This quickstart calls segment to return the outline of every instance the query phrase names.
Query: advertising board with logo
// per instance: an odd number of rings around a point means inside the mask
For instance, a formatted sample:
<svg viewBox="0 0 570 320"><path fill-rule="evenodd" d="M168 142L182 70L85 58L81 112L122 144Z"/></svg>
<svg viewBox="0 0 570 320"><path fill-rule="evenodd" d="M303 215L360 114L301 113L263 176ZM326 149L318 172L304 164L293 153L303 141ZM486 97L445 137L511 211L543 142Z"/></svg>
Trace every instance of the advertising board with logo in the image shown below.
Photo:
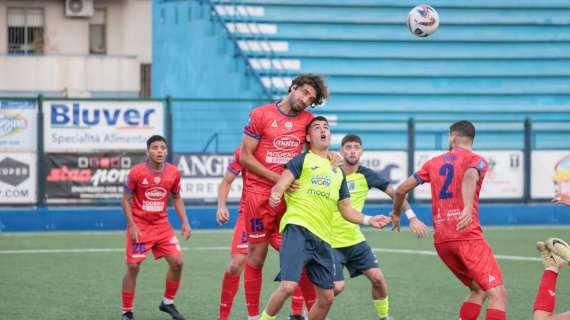
<svg viewBox="0 0 570 320"><path fill-rule="evenodd" d="M46 152L86 151L101 150L139 150L143 151L146 147L145 142L153 134L164 135L164 112L162 102L148 101L47 101L43 103L44 123L44 143Z"/></svg>
<svg viewBox="0 0 570 320"><path fill-rule="evenodd" d="M552 199L556 191L566 194L570 194L570 151L566 150L556 150L546 151L539 150L531 152L531 197L535 199Z"/></svg>
<svg viewBox="0 0 570 320"><path fill-rule="evenodd" d="M0 100L0 147L2 150L35 152L37 144L37 109L35 101L19 100Z"/></svg>
<svg viewBox="0 0 570 320"><path fill-rule="evenodd" d="M36 155L31 153L14 153L8 154L4 153L0 153L0 204L34 204L37 200L37 170Z"/></svg>
<svg viewBox="0 0 570 320"><path fill-rule="evenodd" d="M175 153L173 157L174 163L181 173L181 194L183 198L192 202L216 202L218 187L228 166L233 159L233 154L229 153L225 154L182 153ZM242 186L241 174L232 184L228 198L229 202L238 202L241 196Z"/></svg>
<svg viewBox="0 0 570 320"><path fill-rule="evenodd" d="M524 161L523 152L518 150L508 151L484 151L475 151L487 160L489 167L483 183L480 195L480 199L514 199L523 197L524 189ZM415 158L414 171L418 171L425 162L433 157L444 153L444 151L415 151ZM429 184L425 183L417 187L414 191L414 196L418 199L431 199L431 189Z"/></svg>
<svg viewBox="0 0 570 320"><path fill-rule="evenodd" d="M123 188L128 176L129 171L132 166L144 161L145 155L141 153L109 152L105 153L87 153L81 154L61 153L47 153L45 161L45 171L46 175L45 184L45 195L47 203L117 203L122 196Z"/></svg>
<svg viewBox="0 0 570 320"><path fill-rule="evenodd" d="M407 176L407 153L403 151L365 151L361 158L360 163L376 172L385 179L389 180L392 187L395 187L404 181ZM376 189L371 189L368 195L368 200L386 200L391 199L383 192Z"/></svg>

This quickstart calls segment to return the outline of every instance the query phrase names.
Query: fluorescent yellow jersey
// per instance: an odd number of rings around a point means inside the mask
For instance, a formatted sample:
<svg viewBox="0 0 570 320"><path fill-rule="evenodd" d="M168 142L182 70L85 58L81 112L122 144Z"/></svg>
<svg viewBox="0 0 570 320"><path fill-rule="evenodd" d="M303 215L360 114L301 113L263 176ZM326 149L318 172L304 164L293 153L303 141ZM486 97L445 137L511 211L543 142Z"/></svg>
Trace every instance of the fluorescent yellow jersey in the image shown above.
<svg viewBox="0 0 570 320"><path fill-rule="evenodd" d="M292 172L295 177L299 182L299 188L295 191L291 193L286 193L285 198L287 205L287 209L281 220L280 227L280 232L282 232L288 224L292 224L302 226L324 241L330 244L332 220L334 212L338 210L338 201L351 197L350 196L344 175L340 168L333 168L329 160L319 156L309 151L294 158L286 165L286 169Z"/></svg>
<svg viewBox="0 0 570 320"><path fill-rule="evenodd" d="M359 166L356 172L346 176L347 185L350 193L350 199L352 207L361 212L364 207L367 196L370 189L375 188L385 191L389 184L389 181L383 178L377 173L367 167ZM333 248L340 248L349 247L366 240L360 229L359 225L351 223L343 218L340 212L336 210L333 217L333 236L330 243Z"/></svg>

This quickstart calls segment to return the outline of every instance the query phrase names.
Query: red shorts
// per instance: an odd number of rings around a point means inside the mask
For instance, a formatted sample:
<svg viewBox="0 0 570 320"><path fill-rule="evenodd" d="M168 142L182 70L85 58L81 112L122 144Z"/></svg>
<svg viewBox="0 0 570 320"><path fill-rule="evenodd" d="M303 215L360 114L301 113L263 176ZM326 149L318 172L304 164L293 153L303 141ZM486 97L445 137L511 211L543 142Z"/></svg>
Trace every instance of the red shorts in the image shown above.
<svg viewBox="0 0 570 320"><path fill-rule="evenodd" d="M233 233L233 237L231 247L231 254L248 254L248 242L247 233L246 233L244 220L242 212L240 212L235 224Z"/></svg>
<svg viewBox="0 0 570 320"><path fill-rule="evenodd" d="M454 274L465 286L470 286L474 281L485 291L503 284L502 272L490 247L484 239L478 240L452 241L436 244L435 249L442 260Z"/></svg>
<svg viewBox="0 0 570 320"><path fill-rule="evenodd" d="M149 251L151 250L155 260L165 256L182 256L181 247L173 229L170 225L146 225L137 224L139 231L139 242L131 241L129 231L127 227L126 238L126 259L127 263L139 263L145 260Z"/></svg>
<svg viewBox="0 0 570 320"><path fill-rule="evenodd" d="M279 234L279 223L286 209L285 201L283 199L277 208L270 207L268 202L269 194L262 194L249 192L245 194L243 204L244 208L243 212L244 216L245 229L250 243L270 242L273 234Z"/></svg>

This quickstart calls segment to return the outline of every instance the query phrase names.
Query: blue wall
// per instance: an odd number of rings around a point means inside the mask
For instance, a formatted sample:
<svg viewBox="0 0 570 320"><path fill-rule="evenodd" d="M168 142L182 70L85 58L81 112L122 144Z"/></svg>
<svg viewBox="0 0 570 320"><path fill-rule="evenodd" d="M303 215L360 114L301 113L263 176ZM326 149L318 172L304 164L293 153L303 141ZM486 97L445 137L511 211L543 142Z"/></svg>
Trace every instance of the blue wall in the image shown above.
<svg viewBox="0 0 570 320"><path fill-rule="evenodd" d="M119 230L125 229L125 221L120 207L96 208L76 207L78 208L40 208L32 210L28 209L7 208L0 211L0 232L39 231ZM480 217L483 225L551 225L570 224L570 208L547 204L531 204L527 205L513 204L481 204L480 209ZM215 220L216 209L212 207L187 208L188 214L192 227L196 229L214 229L229 228L233 226L237 213L237 207L231 207L231 223L222 227L218 226ZM427 204L413 204L415 212L424 222L431 224L431 206ZM365 208L365 212L369 214L381 213L386 214L391 211L391 205L372 205ZM169 213L172 222L177 228L180 224L177 216L172 209ZM403 224L407 225L407 221L403 217Z"/></svg>

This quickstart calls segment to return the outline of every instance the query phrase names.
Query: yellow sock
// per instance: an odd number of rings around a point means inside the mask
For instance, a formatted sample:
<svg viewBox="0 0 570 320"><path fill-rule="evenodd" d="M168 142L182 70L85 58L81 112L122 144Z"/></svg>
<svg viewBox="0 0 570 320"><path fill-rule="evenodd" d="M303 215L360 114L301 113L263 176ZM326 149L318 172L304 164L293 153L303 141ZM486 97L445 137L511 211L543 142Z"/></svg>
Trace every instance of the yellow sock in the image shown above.
<svg viewBox="0 0 570 320"><path fill-rule="evenodd" d="M376 310L379 318L384 318L388 317L389 313L389 305L388 296L384 299L378 300L374 300L373 303Z"/></svg>
<svg viewBox="0 0 570 320"><path fill-rule="evenodd" d="M269 316L266 312L265 310L264 310L261 315L260 319L258 320L275 320L278 318L275 316Z"/></svg>

